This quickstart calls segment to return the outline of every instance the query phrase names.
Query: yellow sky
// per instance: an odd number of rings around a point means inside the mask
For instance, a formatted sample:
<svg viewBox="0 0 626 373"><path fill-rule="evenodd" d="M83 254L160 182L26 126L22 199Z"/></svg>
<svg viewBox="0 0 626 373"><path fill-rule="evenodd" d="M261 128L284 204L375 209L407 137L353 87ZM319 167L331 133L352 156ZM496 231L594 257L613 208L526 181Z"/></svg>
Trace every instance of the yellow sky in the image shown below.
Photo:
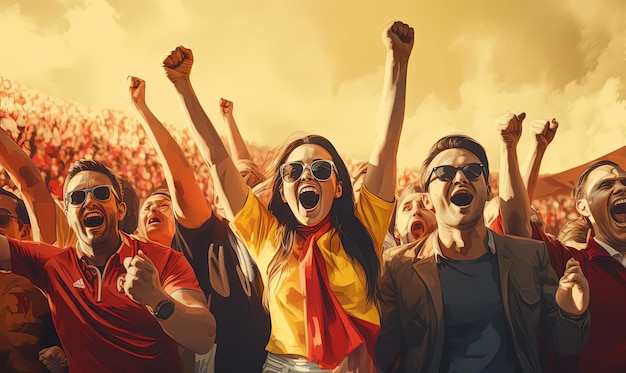
<svg viewBox="0 0 626 373"><path fill-rule="evenodd" d="M131 109L125 102L125 77L131 73L147 80L147 100L156 115L166 122L184 123L175 95L160 66L160 55L180 44L193 49L195 60L192 79L204 107L220 131L224 128L218 113L218 98L225 97L235 101L234 113L245 139L266 145L278 145L296 130L327 136L345 156L366 160L371 149L385 54L380 38L381 29L389 22L398 18L414 26L416 39L410 63L406 118L399 153L399 166L412 167L420 163L427 149L440 137L451 132L467 133L484 144L494 166L498 165L498 146L493 120L504 113L526 111L529 120L556 117L562 124L544 162L542 172L554 173L594 158L626 144L626 112L623 83L626 79L626 2L619 0L441 1L271 0L267 1L161 0L139 1L117 0L1 0L0 5L0 33L3 37L0 75L21 81L44 92L98 108ZM525 135L519 147L522 159L529 142Z"/></svg>

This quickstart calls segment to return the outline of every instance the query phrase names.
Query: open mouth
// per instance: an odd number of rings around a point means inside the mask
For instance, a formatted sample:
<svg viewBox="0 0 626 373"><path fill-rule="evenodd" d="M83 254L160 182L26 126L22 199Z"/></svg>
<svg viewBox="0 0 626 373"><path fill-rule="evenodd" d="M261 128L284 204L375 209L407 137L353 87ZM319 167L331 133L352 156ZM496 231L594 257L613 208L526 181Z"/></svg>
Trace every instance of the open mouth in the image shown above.
<svg viewBox="0 0 626 373"><path fill-rule="evenodd" d="M310 210L316 207L319 201L320 197L319 192L315 188L309 187L304 187L300 192L298 198L300 203L306 210Z"/></svg>
<svg viewBox="0 0 626 373"><path fill-rule="evenodd" d="M462 207L468 206L472 201L473 199L473 195L467 192L462 191L457 193L451 197L451 202L456 205Z"/></svg>
<svg viewBox="0 0 626 373"><path fill-rule="evenodd" d="M610 212L612 219L618 223L626 223L626 199L621 199L616 202L610 209Z"/></svg>
<svg viewBox="0 0 626 373"><path fill-rule="evenodd" d="M84 225L89 228L97 227L103 224L104 222L104 216L97 212L93 212L88 214L84 217Z"/></svg>
<svg viewBox="0 0 626 373"><path fill-rule="evenodd" d="M148 224L148 225L154 223L160 223L161 221L160 219L156 217L153 217L149 219Z"/></svg>
<svg viewBox="0 0 626 373"><path fill-rule="evenodd" d="M412 235L415 239L421 238L425 233L425 231L424 224L420 221L416 221L411 224L410 230Z"/></svg>

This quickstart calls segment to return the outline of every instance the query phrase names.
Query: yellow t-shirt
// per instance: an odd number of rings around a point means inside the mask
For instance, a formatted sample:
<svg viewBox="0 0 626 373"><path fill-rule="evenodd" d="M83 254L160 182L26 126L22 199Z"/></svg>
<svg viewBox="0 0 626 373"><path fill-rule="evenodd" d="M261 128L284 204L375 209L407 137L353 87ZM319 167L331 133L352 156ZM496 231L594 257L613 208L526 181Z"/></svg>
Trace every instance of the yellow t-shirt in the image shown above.
<svg viewBox="0 0 626 373"><path fill-rule="evenodd" d="M76 247L77 241L77 237L74 231L70 227L67 221L63 208L62 202L57 202L55 211L56 225L56 241L52 244L60 248L64 248L68 246Z"/></svg>
<svg viewBox="0 0 626 373"><path fill-rule="evenodd" d="M263 281L269 292L269 309L272 327L269 341L266 349L273 354L292 354L307 356L303 299L303 292L300 282L298 260L295 255L291 256L285 269L281 274L275 276L268 285L268 267L274 255L280 247L280 239L275 233L279 226L279 222L256 197L250 190L244 207L230 224L233 230L243 241L259 268ZM318 239L317 244L326 263L330 287L341 305L348 314L376 325L380 324L379 315L375 304L367 299L365 274L360 266L355 266L347 255L335 230L331 230ZM383 242L395 203L384 201L363 188L354 213L371 235L377 255L381 257Z"/></svg>

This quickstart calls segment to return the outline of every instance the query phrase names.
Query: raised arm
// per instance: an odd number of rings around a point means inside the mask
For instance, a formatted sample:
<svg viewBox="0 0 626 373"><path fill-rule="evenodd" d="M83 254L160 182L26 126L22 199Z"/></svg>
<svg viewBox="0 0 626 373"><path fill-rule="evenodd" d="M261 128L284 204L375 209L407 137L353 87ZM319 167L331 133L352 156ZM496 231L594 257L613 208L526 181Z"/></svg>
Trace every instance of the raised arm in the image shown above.
<svg viewBox="0 0 626 373"><path fill-rule="evenodd" d="M525 112L518 115L508 114L496 119L496 128L500 135L500 161L499 184L500 211L502 218L502 222L504 233L511 234L523 237L531 237L532 233L530 222L530 204L526 190L521 176L517 154L517 145L522 133L522 123L525 117Z"/></svg>
<svg viewBox="0 0 626 373"><path fill-rule="evenodd" d="M375 126L375 135L374 144L364 182L365 187L380 198L387 201L393 201L395 196L396 164L396 158L400 136L404 119L408 62L414 41L414 29L403 22L396 21L385 28L382 35L383 41L387 51L384 81Z"/></svg>
<svg viewBox="0 0 626 373"><path fill-rule="evenodd" d="M546 150L553 139L558 128L558 123L554 117L551 121L541 120L536 120L532 122L530 126L531 144L525 160L522 166L524 184L526 185L529 201L533 200L541 163Z"/></svg>
<svg viewBox="0 0 626 373"><path fill-rule="evenodd" d="M215 191L221 200L226 218L232 220L244 206L248 192L248 187L238 171L233 161L230 157L214 126L201 106L190 82L190 75L193 62L192 50L179 46L168 54L162 62L167 76L174 85L183 106L188 120L190 131L203 158L208 165L212 173Z"/></svg>
<svg viewBox="0 0 626 373"><path fill-rule="evenodd" d="M28 211L34 240L54 244L56 240L56 220L55 203L37 167L29 156L12 140L6 132L0 129L0 163L4 166L13 182L17 185L23 196L23 199Z"/></svg>
<svg viewBox="0 0 626 373"><path fill-rule="evenodd" d="M234 103L224 98L220 98L220 111L227 129L226 134L231 156L234 161L243 160L251 160L251 158L247 147L241 135L233 115L233 109Z"/></svg>
<svg viewBox="0 0 626 373"><path fill-rule="evenodd" d="M174 211L177 219L181 225L187 228L198 228L211 217L212 210L195 178L193 170L188 163L182 150L168 131L147 106L145 99L145 81L137 77L129 76L128 80L130 100L131 104L138 114L141 123L145 131L155 148L159 158L172 200Z"/></svg>

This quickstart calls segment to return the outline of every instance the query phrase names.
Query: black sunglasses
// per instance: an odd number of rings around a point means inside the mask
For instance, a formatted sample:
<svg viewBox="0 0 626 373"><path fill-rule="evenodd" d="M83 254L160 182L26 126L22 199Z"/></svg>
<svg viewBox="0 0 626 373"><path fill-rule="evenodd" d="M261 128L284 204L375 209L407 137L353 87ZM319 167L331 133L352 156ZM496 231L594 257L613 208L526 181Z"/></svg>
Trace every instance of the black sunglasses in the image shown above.
<svg viewBox="0 0 626 373"><path fill-rule="evenodd" d="M436 178L443 182L449 182L453 180L458 171L461 170L468 179L472 181L476 180L480 175L484 173L484 165L477 163L471 163L460 167L456 167L449 165L443 165L434 167L429 175L428 180L425 187L425 190L428 190L429 184L433 181L432 176L434 174Z"/></svg>
<svg viewBox="0 0 626 373"><path fill-rule="evenodd" d="M119 199L117 193L112 185L101 185L95 187L83 189L75 190L67 193L65 198L66 202L66 206L69 204L76 206L82 205L85 201L88 193L91 193L95 199L101 202L106 202L111 198L111 194L115 195L116 198Z"/></svg>
<svg viewBox="0 0 626 373"><path fill-rule="evenodd" d="M280 173L284 182L288 183L292 183L301 177L306 167L308 167L313 177L319 181L325 181L329 179L336 168L333 162L329 160L315 160L310 165L299 162L290 162L282 164L280 168Z"/></svg>
<svg viewBox="0 0 626 373"><path fill-rule="evenodd" d="M11 219L13 219L17 221L20 229L21 229L23 225L23 221L19 218L15 216L8 214L0 214L0 227L7 227Z"/></svg>

